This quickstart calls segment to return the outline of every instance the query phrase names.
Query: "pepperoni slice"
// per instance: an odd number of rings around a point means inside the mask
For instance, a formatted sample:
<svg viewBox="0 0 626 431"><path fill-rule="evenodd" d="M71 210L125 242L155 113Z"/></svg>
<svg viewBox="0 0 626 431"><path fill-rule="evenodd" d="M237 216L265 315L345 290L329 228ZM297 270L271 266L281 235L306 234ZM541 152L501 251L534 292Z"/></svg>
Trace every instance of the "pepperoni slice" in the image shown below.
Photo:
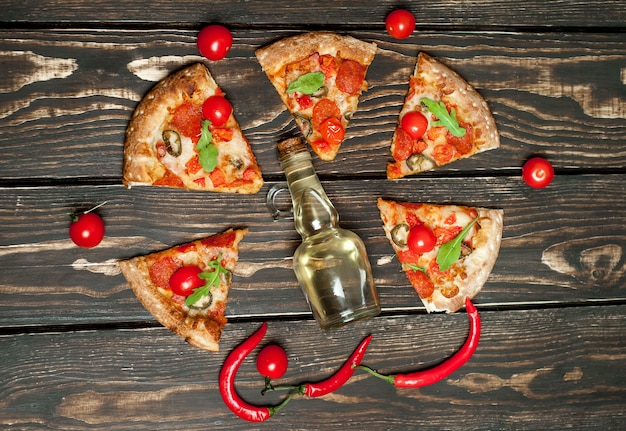
<svg viewBox="0 0 626 431"><path fill-rule="evenodd" d="M341 120L341 113L336 103L332 100L328 98L323 98L314 106L312 114L312 125L315 130L319 130L322 122L329 118L334 117Z"/></svg>
<svg viewBox="0 0 626 431"><path fill-rule="evenodd" d="M466 134L462 137L457 137L448 132L447 137L449 144L453 146L458 153L463 155L468 154L472 151L473 147L473 143L472 139L473 135L473 131L472 126L465 124L460 123L460 125L466 129Z"/></svg>
<svg viewBox="0 0 626 431"><path fill-rule="evenodd" d="M455 153L455 149L452 145L448 144L442 144L436 146L433 150L432 155L433 159L440 165L449 162L453 157Z"/></svg>
<svg viewBox="0 0 626 431"><path fill-rule="evenodd" d="M409 158L413 152L413 147L414 145L413 140L409 134L403 129L399 127L396 129L394 150L392 155L395 160L399 161L403 161Z"/></svg>
<svg viewBox="0 0 626 431"><path fill-rule="evenodd" d="M184 188L184 184L183 181L168 170L164 175L164 176L159 179L155 180L151 185L158 186L166 186L171 187Z"/></svg>
<svg viewBox="0 0 626 431"><path fill-rule="evenodd" d="M232 245L236 238L236 232L232 231L218 234L202 240L202 244L207 247L228 247Z"/></svg>
<svg viewBox="0 0 626 431"><path fill-rule="evenodd" d="M150 266L149 271L150 277L153 283L159 287L164 288L169 288L169 281L172 274L183 264L178 260L171 256L165 256Z"/></svg>
<svg viewBox="0 0 626 431"><path fill-rule="evenodd" d="M350 94L356 94L361 91L365 77L365 68L358 62L351 60L344 60L341 65L337 73L336 80L336 85L340 91Z"/></svg>
<svg viewBox="0 0 626 431"><path fill-rule="evenodd" d="M406 274L413 287L421 299L422 298L427 298L431 296L434 292L434 285L428 276L421 271L417 270L406 271Z"/></svg>
<svg viewBox="0 0 626 431"><path fill-rule="evenodd" d="M188 102L179 106L174 110L171 122L174 127L183 135L190 138L195 142L199 139L202 131L202 106Z"/></svg>

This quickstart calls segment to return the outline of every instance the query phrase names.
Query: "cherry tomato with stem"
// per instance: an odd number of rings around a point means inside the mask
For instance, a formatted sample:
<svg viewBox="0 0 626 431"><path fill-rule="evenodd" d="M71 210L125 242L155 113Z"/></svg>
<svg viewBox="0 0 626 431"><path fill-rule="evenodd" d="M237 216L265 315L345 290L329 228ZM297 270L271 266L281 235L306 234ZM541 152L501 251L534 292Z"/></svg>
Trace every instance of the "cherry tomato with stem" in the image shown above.
<svg viewBox="0 0 626 431"><path fill-rule="evenodd" d="M227 121L232 113L233 109L231 104L224 96L215 95L210 97L203 103L202 110L202 115L204 119L210 120L212 125L216 127L224 125Z"/></svg>
<svg viewBox="0 0 626 431"><path fill-rule="evenodd" d="M431 229L424 225L418 225L411 228L407 237L407 245L410 251L420 254L425 253L432 250L436 244L437 239Z"/></svg>
<svg viewBox="0 0 626 431"><path fill-rule="evenodd" d="M178 295L187 297L192 294L195 289L205 285L206 281L200 278L199 275L202 271L201 268L195 265L188 265L180 268L175 271L170 278L169 285L172 292Z"/></svg>
<svg viewBox="0 0 626 431"><path fill-rule="evenodd" d="M69 229L69 235L72 241L78 246L84 248L91 248L96 246L103 240L105 233L105 226L101 217L93 211L106 203L105 202L89 210L81 213L74 213L70 214L71 223Z"/></svg>
<svg viewBox="0 0 626 431"><path fill-rule="evenodd" d="M522 178L531 188L543 188L550 184L554 177L554 171L553 167L549 161L540 157L533 157L525 163L522 169Z"/></svg>
<svg viewBox="0 0 626 431"><path fill-rule="evenodd" d="M213 24L203 28L199 33L197 40L197 46L200 53L208 59L214 61L220 60L226 57L232 46L233 40L231 32L224 26L217 24Z"/></svg>
<svg viewBox="0 0 626 431"><path fill-rule="evenodd" d="M283 376L287 370L288 366L288 358L286 352L281 346L274 344L269 344L262 349L259 353L256 360L256 366L259 373L269 379L277 379Z"/></svg>
<svg viewBox="0 0 626 431"><path fill-rule="evenodd" d="M408 37L413 33L416 24L415 19L412 13L403 9L398 9L393 11L386 17L385 24L387 32L393 37L397 39L404 39Z"/></svg>
<svg viewBox="0 0 626 431"><path fill-rule="evenodd" d="M427 129L429 123L427 118L419 111L412 111L407 113L402 117L401 122L401 127L410 135L412 139L421 139Z"/></svg>
<svg viewBox="0 0 626 431"><path fill-rule="evenodd" d="M340 144L343 140L345 135L345 130L340 120L334 117L332 117L323 121L320 125L320 132L324 141L330 144L336 145Z"/></svg>

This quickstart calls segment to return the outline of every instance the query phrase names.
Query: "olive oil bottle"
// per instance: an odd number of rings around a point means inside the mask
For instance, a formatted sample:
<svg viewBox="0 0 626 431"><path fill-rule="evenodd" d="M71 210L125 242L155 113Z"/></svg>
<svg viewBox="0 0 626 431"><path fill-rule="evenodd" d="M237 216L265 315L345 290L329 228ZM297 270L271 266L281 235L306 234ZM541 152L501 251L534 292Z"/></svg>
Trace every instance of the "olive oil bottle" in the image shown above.
<svg viewBox="0 0 626 431"><path fill-rule="evenodd" d="M293 259L293 269L316 320L323 330L330 330L344 325L349 322L371 317L380 314L380 304L373 281L370 265L363 242L355 233L338 226L339 217L335 208L328 198L315 172L310 154L305 146L299 138L290 138L279 143L278 147L281 166L285 173L292 200L295 226L303 241L296 250Z"/></svg>

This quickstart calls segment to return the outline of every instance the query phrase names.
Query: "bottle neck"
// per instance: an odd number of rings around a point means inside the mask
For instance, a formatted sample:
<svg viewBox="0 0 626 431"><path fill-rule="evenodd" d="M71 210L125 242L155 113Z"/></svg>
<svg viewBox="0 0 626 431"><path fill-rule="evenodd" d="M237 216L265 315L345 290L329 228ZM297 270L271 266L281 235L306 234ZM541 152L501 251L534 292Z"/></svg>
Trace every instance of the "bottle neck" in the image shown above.
<svg viewBox="0 0 626 431"><path fill-rule="evenodd" d="M336 227L338 222L338 213L328 198L313 167L311 156L305 147L297 147L286 153L281 155L280 160L281 166L286 176L289 189L291 195L296 229L303 238L313 235L327 229Z"/></svg>

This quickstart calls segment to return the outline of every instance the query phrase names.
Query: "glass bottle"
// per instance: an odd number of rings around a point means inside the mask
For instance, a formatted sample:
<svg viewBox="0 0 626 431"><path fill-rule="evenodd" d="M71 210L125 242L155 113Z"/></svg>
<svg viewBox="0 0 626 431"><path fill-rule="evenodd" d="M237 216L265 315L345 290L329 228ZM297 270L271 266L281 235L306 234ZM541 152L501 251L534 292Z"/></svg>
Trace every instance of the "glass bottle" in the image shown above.
<svg viewBox="0 0 626 431"><path fill-rule="evenodd" d="M285 173L292 200L295 226L303 241L296 250L293 259L293 269L311 309L320 327L324 330L334 329L352 321L372 317L379 314L381 310L364 244L356 234L338 226L339 217L337 211L328 198L315 172L310 154L300 138L290 138L279 143L278 147L281 166Z"/></svg>

